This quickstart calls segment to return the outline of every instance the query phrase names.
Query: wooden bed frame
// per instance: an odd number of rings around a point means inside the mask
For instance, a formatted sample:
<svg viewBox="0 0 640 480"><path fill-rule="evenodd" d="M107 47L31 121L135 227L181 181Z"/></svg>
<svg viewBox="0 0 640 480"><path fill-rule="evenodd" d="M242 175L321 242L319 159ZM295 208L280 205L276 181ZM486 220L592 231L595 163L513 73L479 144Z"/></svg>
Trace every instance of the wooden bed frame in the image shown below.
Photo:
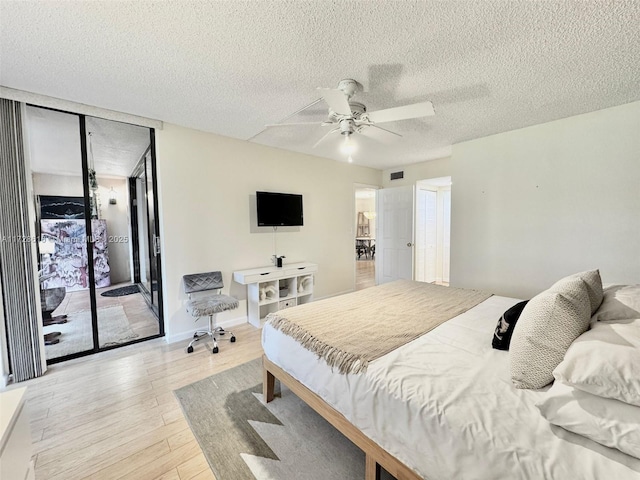
<svg viewBox="0 0 640 480"><path fill-rule="evenodd" d="M328 404L321 398L279 367L266 358L263 354L263 392L264 398L267 403L274 399L274 390L276 378L350 440L358 447L365 452L365 480L380 480L380 465L398 480L423 480L416 473L366 436L340 413Z"/></svg>

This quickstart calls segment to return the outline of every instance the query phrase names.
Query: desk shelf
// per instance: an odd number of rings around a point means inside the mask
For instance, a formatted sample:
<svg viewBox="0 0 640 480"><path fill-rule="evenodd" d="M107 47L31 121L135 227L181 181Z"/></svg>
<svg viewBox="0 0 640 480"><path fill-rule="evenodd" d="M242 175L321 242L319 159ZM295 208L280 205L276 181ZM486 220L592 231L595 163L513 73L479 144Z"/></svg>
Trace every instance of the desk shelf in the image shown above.
<svg viewBox="0 0 640 480"><path fill-rule="evenodd" d="M247 286L248 321L253 325L259 327L263 325L267 315L276 311L312 301L313 296L314 274L317 270L317 264L305 263L286 264L282 268L272 267L265 267L234 272L234 280ZM281 288L288 288L287 295L283 297L279 296Z"/></svg>
<svg viewBox="0 0 640 480"><path fill-rule="evenodd" d="M258 300L260 305L264 305L276 302L278 301L279 284L278 280L269 280L258 283Z"/></svg>
<svg viewBox="0 0 640 480"><path fill-rule="evenodd" d="M313 275L302 275L297 278L296 287L298 296L309 295L313 294L313 284L314 282Z"/></svg>

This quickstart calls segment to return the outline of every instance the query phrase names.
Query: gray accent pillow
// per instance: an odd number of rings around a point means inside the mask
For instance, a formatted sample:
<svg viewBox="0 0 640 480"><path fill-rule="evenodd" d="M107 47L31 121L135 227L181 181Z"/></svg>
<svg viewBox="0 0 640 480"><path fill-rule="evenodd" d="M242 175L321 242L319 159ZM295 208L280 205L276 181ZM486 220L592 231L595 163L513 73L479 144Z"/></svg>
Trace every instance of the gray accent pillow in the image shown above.
<svg viewBox="0 0 640 480"><path fill-rule="evenodd" d="M554 380L553 371L562 361L567 350L573 341L588 329L591 313L591 305L587 285L580 277L566 277L530 300L524 309L514 330L509 351L511 374L512 381L516 388L527 389L536 389L544 387Z"/></svg>
<svg viewBox="0 0 640 480"><path fill-rule="evenodd" d="M583 280L587 288L591 309L590 314L593 315L600 306L603 300L604 296L603 288L600 274L598 269L594 270L577 273L564 278L554 284L551 288L553 288L560 283L568 279L579 278Z"/></svg>

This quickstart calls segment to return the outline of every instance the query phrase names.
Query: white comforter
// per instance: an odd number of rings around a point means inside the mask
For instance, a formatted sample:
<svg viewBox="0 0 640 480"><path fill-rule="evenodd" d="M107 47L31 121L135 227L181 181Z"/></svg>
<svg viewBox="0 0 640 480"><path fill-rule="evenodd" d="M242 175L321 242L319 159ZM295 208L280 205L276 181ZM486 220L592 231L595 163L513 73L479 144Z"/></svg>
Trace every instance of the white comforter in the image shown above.
<svg viewBox="0 0 640 480"><path fill-rule="evenodd" d="M356 375L332 373L327 364L292 339L266 324L263 330L263 346L267 357L325 400L368 436L427 480L469 479L556 479L561 480L640 479L640 461L549 424L534 405L546 390L516 390L510 382L508 353L491 349L492 333L501 314L519 300L494 296L410 343L372 362L365 373Z"/></svg>

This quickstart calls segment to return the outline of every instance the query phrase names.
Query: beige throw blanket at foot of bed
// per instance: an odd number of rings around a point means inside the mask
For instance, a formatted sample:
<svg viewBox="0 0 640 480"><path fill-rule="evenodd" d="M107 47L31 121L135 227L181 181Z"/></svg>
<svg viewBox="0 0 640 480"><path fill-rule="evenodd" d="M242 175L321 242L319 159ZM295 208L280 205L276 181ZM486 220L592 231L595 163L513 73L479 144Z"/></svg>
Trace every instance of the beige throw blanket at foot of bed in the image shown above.
<svg viewBox="0 0 640 480"><path fill-rule="evenodd" d="M325 360L329 366L337 368L340 373L358 373L366 370L368 363L428 332L444 322L468 310L490 297L489 293L473 290L462 289L406 280L400 280L394 282L331 298L306 304L269 314L267 319L273 327L294 338L306 348Z"/></svg>

